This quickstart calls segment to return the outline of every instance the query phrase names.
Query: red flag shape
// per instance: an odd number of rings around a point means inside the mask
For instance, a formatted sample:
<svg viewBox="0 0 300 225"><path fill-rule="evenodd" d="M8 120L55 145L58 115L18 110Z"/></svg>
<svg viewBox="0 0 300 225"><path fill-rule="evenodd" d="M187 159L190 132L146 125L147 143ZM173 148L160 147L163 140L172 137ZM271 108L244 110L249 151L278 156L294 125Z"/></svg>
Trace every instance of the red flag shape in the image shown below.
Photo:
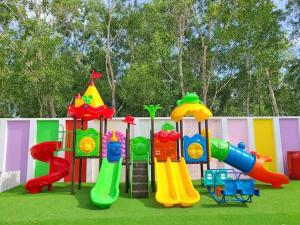
<svg viewBox="0 0 300 225"><path fill-rule="evenodd" d="M92 79L95 79L103 77L102 76L102 74L94 71L93 69L92 71Z"/></svg>

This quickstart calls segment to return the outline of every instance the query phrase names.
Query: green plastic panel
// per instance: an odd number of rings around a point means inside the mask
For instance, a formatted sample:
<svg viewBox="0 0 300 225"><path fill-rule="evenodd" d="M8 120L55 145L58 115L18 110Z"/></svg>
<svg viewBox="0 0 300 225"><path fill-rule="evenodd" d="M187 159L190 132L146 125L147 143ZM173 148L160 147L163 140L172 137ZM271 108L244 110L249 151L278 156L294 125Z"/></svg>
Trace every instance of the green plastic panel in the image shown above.
<svg viewBox="0 0 300 225"><path fill-rule="evenodd" d="M211 156L214 158L218 159L220 161L224 161L229 153L230 143L220 139L214 138L209 139L210 145Z"/></svg>
<svg viewBox="0 0 300 225"><path fill-rule="evenodd" d="M59 120L38 120L37 123L37 131L36 142L37 144L42 142L51 141L58 141ZM49 173L49 166L47 163L37 160L35 160L35 168L34 177L38 177L46 175Z"/></svg>
<svg viewBox="0 0 300 225"><path fill-rule="evenodd" d="M76 156L98 156L99 154L99 141L100 135L96 130L92 128L89 128L86 130L77 129L76 134ZM84 151L79 147L82 147L86 149L86 151Z"/></svg>
<svg viewBox="0 0 300 225"><path fill-rule="evenodd" d="M150 140L144 137L136 137L132 139L131 140L131 156L134 162L135 161L146 161L148 160L148 156L150 151Z"/></svg>

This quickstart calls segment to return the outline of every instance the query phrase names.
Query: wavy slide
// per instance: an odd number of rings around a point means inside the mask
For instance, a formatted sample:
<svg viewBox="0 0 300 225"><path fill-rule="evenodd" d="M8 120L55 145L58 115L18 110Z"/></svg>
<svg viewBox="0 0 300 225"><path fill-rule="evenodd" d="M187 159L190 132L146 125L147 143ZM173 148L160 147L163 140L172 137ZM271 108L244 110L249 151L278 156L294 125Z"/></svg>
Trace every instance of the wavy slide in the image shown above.
<svg viewBox="0 0 300 225"><path fill-rule="evenodd" d="M121 174L122 164L122 158L117 162L109 162L105 157L102 162L101 169L98 176L95 186L92 189L90 193L90 198L93 203L94 204L100 208L108 208L118 199L119 195L119 183Z"/></svg>
<svg viewBox="0 0 300 225"><path fill-rule="evenodd" d="M166 207L171 207L178 204L184 207L190 206L200 201L200 195L198 191L194 189L193 185L191 181L188 169L186 164L184 158L181 158L179 162L172 162L168 157L166 162L158 162L155 157L155 167L157 182L157 191L155 197L157 202L161 203Z"/></svg>
<svg viewBox="0 0 300 225"><path fill-rule="evenodd" d="M44 142L33 146L30 150L33 158L50 164L49 174L41 177L31 179L26 183L25 188L27 190L31 193L40 193L43 187L47 186L50 192L53 183L58 181L68 175L70 166L68 162L64 159L59 157L54 156L53 153L62 147L62 142L50 141L52 142Z"/></svg>
<svg viewBox="0 0 300 225"><path fill-rule="evenodd" d="M245 173L249 176L255 179L266 183L270 183L274 188L280 188L284 184L289 184L288 178L284 175L279 173L275 173L268 170L264 168L264 163L273 160L269 157L261 157L258 153L254 152L249 153L243 149L246 148L242 142L237 146L231 145L230 143L220 139L212 138L211 137L210 142L211 156L219 160L224 162L233 167L236 168Z"/></svg>
<svg viewBox="0 0 300 225"><path fill-rule="evenodd" d="M269 157L262 157L258 154L253 153L251 154L256 155L256 162L254 165L253 169L247 174L251 177L255 179L263 182L273 184L271 185L275 188L280 188L282 184L287 184L289 183L288 178L284 175L279 173L275 173L267 170L263 166L265 162L269 162L273 159Z"/></svg>

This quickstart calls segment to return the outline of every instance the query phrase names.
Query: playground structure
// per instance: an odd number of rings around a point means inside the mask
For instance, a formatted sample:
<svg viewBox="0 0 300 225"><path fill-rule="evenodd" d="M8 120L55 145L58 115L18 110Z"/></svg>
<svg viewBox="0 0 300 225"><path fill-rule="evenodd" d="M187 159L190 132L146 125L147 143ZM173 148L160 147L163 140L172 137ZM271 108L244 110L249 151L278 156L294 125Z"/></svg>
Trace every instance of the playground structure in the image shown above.
<svg viewBox="0 0 300 225"><path fill-rule="evenodd" d="M71 194L75 194L75 161L79 160L78 189L81 189L81 183L82 159L87 158L94 158L99 159L99 174L95 185L91 191L90 196L91 202L100 208L107 208L117 201L120 192L119 187L122 165L125 165L125 192L130 194L134 198L149 197L150 192L155 192L156 201L166 207L178 205L185 207L190 206L200 201L200 194L193 186L188 169L186 164L200 164L200 176L207 180L210 169L210 157L213 157L241 171L254 179L271 184L276 188L288 183L288 179L284 175L271 172L264 168L263 163L271 160L253 152L246 152L244 143L240 143L237 147L223 140L211 138L207 121L212 114L195 93L188 93L181 99L177 101L177 105L171 114L171 120L175 121L175 126L165 122L160 131L155 133L155 114L160 105L143 106L149 113L151 120L150 138L140 136L130 139L130 126L135 125L133 117L127 115L124 121L127 125L125 134L117 130L107 131L108 120L112 119L115 110L105 105L92 79L84 95L77 94L74 103L68 107L68 115L73 118L73 128L71 140L72 144L69 149L64 149L63 140L58 142L45 142L31 147L32 158L49 163L50 171L48 175L29 180L24 187L31 193L39 193L45 185L50 191L53 183L68 175L71 167ZM252 201L253 195L260 195L254 187L254 180L241 180L239 175L235 180L227 178L218 183L217 179L219 171L212 176L214 181L213 185L204 184L213 198L220 203L229 203L228 196L238 195L235 200L243 203ZM193 116L198 124L198 133L188 136L183 134L183 120L184 116ZM66 161L52 154L61 150L68 150L72 152L72 166ZM99 120L99 132L92 128L84 129L84 121ZM77 130L77 122L80 122L80 128Z"/></svg>

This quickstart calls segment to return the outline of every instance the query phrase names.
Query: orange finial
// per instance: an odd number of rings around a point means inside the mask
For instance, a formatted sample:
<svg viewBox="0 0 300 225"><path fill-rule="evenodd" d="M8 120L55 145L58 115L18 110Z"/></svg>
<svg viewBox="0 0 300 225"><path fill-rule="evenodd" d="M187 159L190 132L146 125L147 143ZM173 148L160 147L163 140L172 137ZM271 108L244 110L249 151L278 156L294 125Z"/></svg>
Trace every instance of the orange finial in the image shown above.
<svg viewBox="0 0 300 225"><path fill-rule="evenodd" d="M113 142L117 142L118 140L117 136L116 138L116 133L114 130L112 133L111 141Z"/></svg>
<svg viewBox="0 0 300 225"><path fill-rule="evenodd" d="M75 99L81 99L81 95L82 94L78 93L77 94L75 97Z"/></svg>

